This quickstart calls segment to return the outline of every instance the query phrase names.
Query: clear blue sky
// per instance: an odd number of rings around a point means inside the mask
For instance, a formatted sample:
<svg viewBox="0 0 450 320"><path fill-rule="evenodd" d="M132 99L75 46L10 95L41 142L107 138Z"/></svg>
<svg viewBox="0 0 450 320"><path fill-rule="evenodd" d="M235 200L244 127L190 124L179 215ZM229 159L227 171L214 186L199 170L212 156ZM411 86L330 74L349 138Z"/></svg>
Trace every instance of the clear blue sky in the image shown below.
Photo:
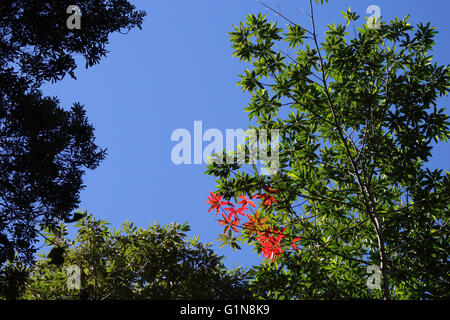
<svg viewBox="0 0 450 320"><path fill-rule="evenodd" d="M229 129L248 128L249 121L243 109L249 101L249 95L242 93L236 83L246 66L233 56L228 34L248 13L264 12L272 19L280 19L254 0L198 0L194 1L168 0L161 1L131 0L137 7L148 13L142 30L133 30L127 35L115 34L110 38L109 53L98 66L85 70L84 63L80 58L76 81L68 78L60 82L43 86L45 94L59 97L65 108L77 101L85 105L89 119L96 129L97 144L108 149L108 156L98 169L86 173L84 181L87 187L81 194L81 206L99 218L108 219L112 225L118 227L126 218L143 227L154 221L164 224L174 221L191 223L190 236L200 234L202 242L214 242L214 249L228 258L224 262L229 266L235 264L249 266L259 263L262 259L248 249L235 252L228 248L218 249L219 244L214 241L221 230L205 202L210 190L215 190L214 178L204 175L205 165L174 165L170 159L171 149L176 143L170 141L171 133L178 128L185 128L192 132L195 119L203 121L203 128ZM434 55L439 64L450 64L450 26L449 22L450 0L419 1L405 0L331 0L329 4L316 7L318 33L324 33L327 23L343 21L340 12L350 7L362 17L367 16L366 10L369 5L378 5L385 21L397 16L402 18L411 13L410 23L431 22L439 31ZM292 20L309 26L309 18L301 11L300 6L307 8L307 0L266 0L267 4L278 8ZM450 151L448 144L436 147L430 166L449 170ZM448 108L450 100L444 97L442 107ZM284 27L284 21L280 20L280 26Z"/></svg>

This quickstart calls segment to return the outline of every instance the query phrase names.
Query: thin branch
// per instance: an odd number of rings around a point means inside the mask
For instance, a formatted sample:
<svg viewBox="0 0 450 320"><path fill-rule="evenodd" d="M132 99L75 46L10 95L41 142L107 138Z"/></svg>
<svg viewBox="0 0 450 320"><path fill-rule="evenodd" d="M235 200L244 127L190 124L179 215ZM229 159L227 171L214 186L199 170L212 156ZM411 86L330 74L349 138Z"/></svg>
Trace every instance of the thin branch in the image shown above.
<svg viewBox="0 0 450 320"><path fill-rule="evenodd" d="M364 200L364 202L367 208L367 212L371 218L376 231L380 253L380 268L382 273L382 277L384 296L385 300L390 298L389 286L387 282L386 257L384 246L384 241L381 224L377 216L374 206L373 198L369 190L365 184L363 184L355 162L350 152L349 147L341 126L338 122L338 118L331 99L327 84L323 60L318 43L316 32L313 5L311 0L309 0L313 33L313 38L319 58L320 67L321 67L322 78L325 94L327 98L329 106L335 122L336 122L339 135L346 151L347 157L350 162L358 182L359 187Z"/></svg>
<svg viewBox="0 0 450 320"><path fill-rule="evenodd" d="M261 1L258 2L265 7L278 15L284 19L288 22L293 25L297 25L303 30L309 34L312 35L314 34L310 31L300 26L296 23L286 17L280 12L279 11L274 9L268 5Z"/></svg>

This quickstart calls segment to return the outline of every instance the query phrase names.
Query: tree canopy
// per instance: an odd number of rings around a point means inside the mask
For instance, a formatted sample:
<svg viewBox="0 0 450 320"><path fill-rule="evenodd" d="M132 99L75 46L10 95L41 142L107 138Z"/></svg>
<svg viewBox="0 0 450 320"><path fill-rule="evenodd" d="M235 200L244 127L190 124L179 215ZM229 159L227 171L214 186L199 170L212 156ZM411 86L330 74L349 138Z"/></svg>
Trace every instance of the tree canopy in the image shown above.
<svg viewBox="0 0 450 320"><path fill-rule="evenodd" d="M46 244L52 248L48 253L42 254L33 269L25 288L23 299L96 299L101 300L112 299L243 299L250 296L247 284L248 275L244 269L240 268L229 270L223 265L222 258L211 249L211 244L204 244L199 241L199 236L187 240L186 232L190 230L188 224L173 223L164 227L155 223L144 229L136 226L131 222L125 220L120 229L111 230L106 220L97 220L91 215L87 215L75 225L77 229L75 240L71 240L67 235L67 226L61 227L59 233L46 233ZM66 284L71 275L68 271L74 266L80 269L80 290L72 289Z"/></svg>
<svg viewBox="0 0 450 320"><path fill-rule="evenodd" d="M113 32L124 32L142 24L145 13L137 10L127 1L120 0L106 1L82 0L77 3L82 9L83 26L81 30L67 28L66 21L68 17L66 10L71 1L4 0L0 4L0 291L5 287L11 274L1 268L6 261L16 259L27 264L33 261L34 245L41 227L56 227L60 221L70 221L72 211L78 207L79 193L83 186L82 176L85 170L97 168L106 153L95 144L94 129L89 123L83 105L75 102L72 107L63 108L56 97L45 97L39 89L43 82L60 80L67 74L75 78L76 54L85 57L86 67L94 66L107 52L108 37Z"/></svg>
<svg viewBox="0 0 450 320"><path fill-rule="evenodd" d="M216 177L219 184L208 202L224 218L218 222L226 227L220 240L236 248L238 242L247 243L269 259L254 269L252 287L257 297L277 299L346 298L420 299L449 297L449 239L448 218L450 203L450 173L427 168L434 142L448 143L450 119L439 105L439 97L447 95L450 84L450 68L433 61L432 52L436 31L429 23L413 26L408 23L409 17L380 23L378 29L358 21L358 15L350 10L343 12L343 22L329 24L322 41L317 33L313 0L309 0L311 24L301 25L289 21L285 31L262 15L250 15L230 33L235 56L250 66L241 77L239 84L244 92L250 93L251 100L246 110L256 125L249 128L253 130L279 130L280 136L277 172L271 175L263 174L255 165L249 166L250 142L235 152L235 164L211 163L206 173ZM379 286L368 285L372 271L379 277Z"/></svg>
<svg viewBox="0 0 450 320"><path fill-rule="evenodd" d="M229 270L209 244L200 243L198 236L187 240L188 224L173 223L164 227L155 223L143 229L126 220L118 230L82 211L72 213L79 205L85 170L97 169L107 152L98 146L84 106L78 102L62 107L57 97L46 97L41 90L43 83L61 81L66 75L76 79L77 57L83 56L86 68L94 66L107 54L108 37L114 32L125 33L142 25L145 15L126 0L82 0L77 2L82 20L80 28L68 28L68 10L74 4L67 0L34 1L3 0L0 4L0 298L43 299L324 299L361 298L394 299L449 299L449 244L450 172L429 167L434 144L449 142L450 122L441 100L450 89L450 68L435 61L432 55L437 31L428 22L412 26L408 17L389 21L363 20L349 8L338 23L330 23L322 36L318 34L315 8L328 0L308 0L310 24L297 24L267 5L263 4L288 25L283 29L264 15L250 15L230 32L233 54L247 66L238 84L251 98L247 108L252 135L232 153L225 150L208 164L206 174L215 177L218 184L206 201L224 229L218 240L236 250L247 244L266 259L248 271L240 267ZM36 243L41 235L49 250L36 258ZM69 238L68 223L75 223L76 235ZM258 167L254 159L260 159L266 168Z"/></svg>

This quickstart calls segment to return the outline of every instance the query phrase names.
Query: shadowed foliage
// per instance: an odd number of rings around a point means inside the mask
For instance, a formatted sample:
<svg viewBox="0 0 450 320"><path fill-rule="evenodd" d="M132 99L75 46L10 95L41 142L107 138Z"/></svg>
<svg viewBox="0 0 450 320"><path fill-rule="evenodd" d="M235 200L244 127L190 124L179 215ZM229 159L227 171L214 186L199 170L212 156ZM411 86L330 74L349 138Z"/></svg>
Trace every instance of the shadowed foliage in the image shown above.
<svg viewBox="0 0 450 320"><path fill-rule="evenodd" d="M83 186L82 177L85 170L96 168L105 155L105 151L100 149L94 142L94 128L89 124L84 108L77 102L70 108L62 108L57 98L43 96L39 88L45 81L59 81L67 74L75 78L76 55L84 56L86 67L94 66L107 52L108 37L113 32L125 32L142 24L145 13L137 10L127 1L100 1L94 0L76 1L81 10L82 28L70 30L65 25L69 15L65 12L71 1L34 1L1 0L0 5L0 293L12 299L16 291L5 261L15 260L27 264L33 261L34 245L42 226L55 228L60 221L70 221L71 214L79 202L79 193ZM23 277L16 276L18 286Z"/></svg>

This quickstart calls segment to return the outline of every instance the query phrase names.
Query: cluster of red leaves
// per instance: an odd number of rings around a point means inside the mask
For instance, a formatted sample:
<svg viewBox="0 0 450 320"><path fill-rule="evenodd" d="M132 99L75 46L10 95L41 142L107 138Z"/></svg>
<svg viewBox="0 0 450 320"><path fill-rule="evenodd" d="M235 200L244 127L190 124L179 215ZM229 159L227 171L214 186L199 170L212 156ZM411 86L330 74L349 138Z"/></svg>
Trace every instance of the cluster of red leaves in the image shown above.
<svg viewBox="0 0 450 320"><path fill-rule="evenodd" d="M267 257L269 259L273 262L275 258L280 256L283 252L280 245L282 239L288 236L284 234L285 228L279 230L275 227L262 232L258 232L259 237L256 238L262 246L263 257ZM298 249L295 243L301 239L300 237L296 237L291 240L291 246L296 252Z"/></svg>
<svg viewBox="0 0 450 320"><path fill-rule="evenodd" d="M281 240L287 236L283 235L285 227L278 233L276 228L272 228L274 229L269 229L265 232L258 232L259 236L256 238L262 246L263 257L267 257L269 259L273 262L275 258L280 256L282 252L280 245Z"/></svg>
<svg viewBox="0 0 450 320"><path fill-rule="evenodd" d="M222 208L223 212L221 213L223 220L218 220L219 224L225 226L224 233L225 235L230 229L236 232L239 232L240 220L239 215L246 216L246 212L248 209L247 205L256 208L256 206L252 200L257 196L255 196L250 198L250 199L243 195L239 195L240 200L237 204L241 207L235 207L235 205L228 201L222 201L223 197L210 192L211 195L206 202L211 205L209 212L216 210L216 214L217 216Z"/></svg>
<svg viewBox="0 0 450 320"><path fill-rule="evenodd" d="M240 200L237 207L229 201L222 201L223 197L210 192L211 195L206 202L211 205L209 212L216 210L216 216L222 211L221 215L223 219L218 219L219 224L224 226L224 234L231 232L240 232L239 228L248 230L250 238L256 232L258 236L256 239L261 245L263 256L274 262L276 257L280 257L283 252L281 241L288 236L284 234L286 227L280 230L276 227L271 228L265 224L267 219L259 217L258 210L252 215L246 213L250 207L256 208L255 204L252 200L256 198L262 200L262 207L268 207L277 202L273 196L278 190L271 189L270 185L263 187L265 193L259 193L249 197L245 195L239 195ZM292 239L291 244L292 248L297 251L298 249L295 243L301 239L297 237ZM248 218L247 223L241 224L241 220L240 215Z"/></svg>
<svg viewBox="0 0 450 320"><path fill-rule="evenodd" d="M262 200L262 205L268 207L269 207L273 204L271 203L277 203L277 202L272 195L278 193L278 190L274 190L269 187L271 186L263 187L263 189L267 192L263 194L257 194L256 196L257 198Z"/></svg>

